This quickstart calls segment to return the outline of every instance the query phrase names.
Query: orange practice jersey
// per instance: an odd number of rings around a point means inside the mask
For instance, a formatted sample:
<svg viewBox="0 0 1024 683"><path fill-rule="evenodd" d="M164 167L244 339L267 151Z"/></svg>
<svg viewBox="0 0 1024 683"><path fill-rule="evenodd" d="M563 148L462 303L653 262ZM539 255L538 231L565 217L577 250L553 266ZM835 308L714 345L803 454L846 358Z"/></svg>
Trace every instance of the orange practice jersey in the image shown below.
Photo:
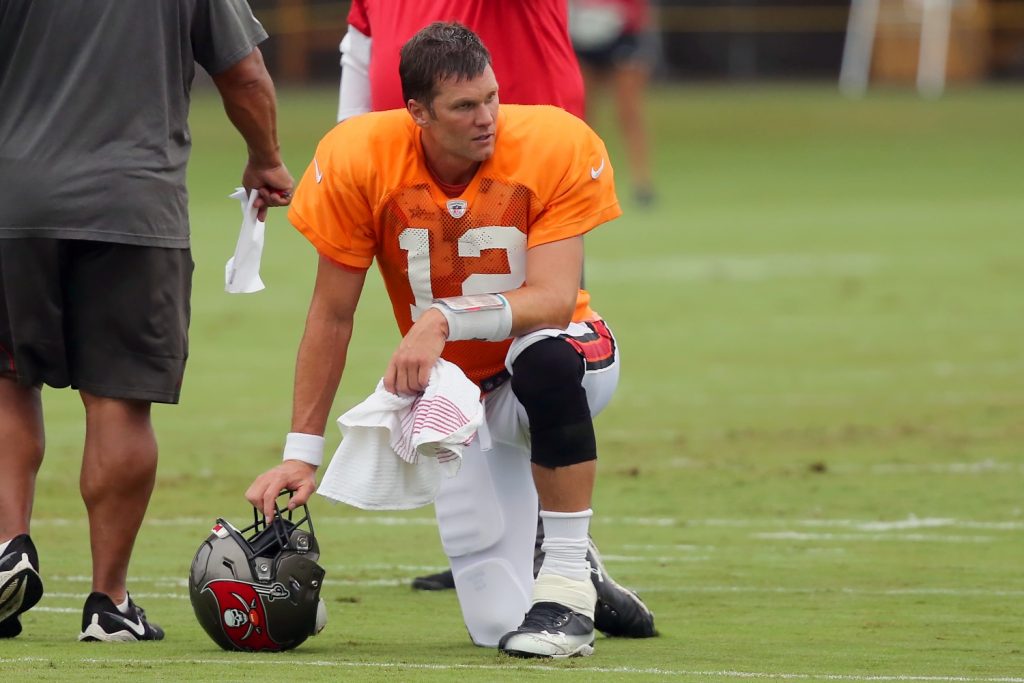
<svg viewBox="0 0 1024 683"><path fill-rule="evenodd" d="M525 283L526 249L582 234L621 214L614 189L613 174L603 142L584 122L554 106L500 106L494 154L479 169L459 198L446 197L425 164L419 130L405 109L371 113L343 121L322 139L293 199L288 218L324 256L348 268L367 269L376 257L403 336L435 298L484 293L501 293L521 287ZM510 339L502 342L462 341L447 343L441 356L459 366L474 383L502 371ZM586 290L580 290L574 317L576 321L595 318Z"/></svg>

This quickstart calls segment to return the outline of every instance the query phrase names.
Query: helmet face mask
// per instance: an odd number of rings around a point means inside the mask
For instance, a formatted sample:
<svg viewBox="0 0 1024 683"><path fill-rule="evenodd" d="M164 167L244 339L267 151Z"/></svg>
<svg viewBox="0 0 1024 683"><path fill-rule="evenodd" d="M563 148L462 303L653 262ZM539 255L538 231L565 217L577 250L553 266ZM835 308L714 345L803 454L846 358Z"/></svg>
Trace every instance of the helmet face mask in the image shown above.
<svg viewBox="0 0 1024 683"><path fill-rule="evenodd" d="M324 607L319 596L325 572L318 564L319 550L308 509L303 505L296 512L278 509L273 522L268 524L265 517L254 508L254 523L240 530L223 519L218 519L210 534L199 547L191 566L189 581L190 599L198 621L210 637L225 650L258 651L276 651L292 649L320 631L325 618Z"/></svg>

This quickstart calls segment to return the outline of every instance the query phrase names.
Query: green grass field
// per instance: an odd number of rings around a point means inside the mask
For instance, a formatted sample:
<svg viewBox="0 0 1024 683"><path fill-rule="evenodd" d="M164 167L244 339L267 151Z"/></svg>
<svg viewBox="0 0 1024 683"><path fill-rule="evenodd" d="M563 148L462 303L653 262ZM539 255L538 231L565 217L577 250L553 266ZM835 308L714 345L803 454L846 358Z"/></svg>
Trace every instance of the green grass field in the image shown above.
<svg viewBox="0 0 1024 683"><path fill-rule="evenodd" d="M291 372L316 258L279 211L269 219L263 293L235 297L222 292L223 267L237 236L239 208L226 198L240 176L244 149L209 93L197 93L193 109L194 152L190 175L195 260L191 357L181 405L155 409L161 444L160 479L130 572L132 593L169 635L164 643L121 647L75 643L89 575L87 529L76 485L83 420L75 394L47 391L48 452L39 481L34 527L47 593L38 608L24 615L25 634L0 645L0 680L298 680L691 681L764 679L814 681L1024 681L1024 150L1022 89L971 89L929 103L903 92L876 92L862 102L848 102L824 86L744 89L693 87L660 90L651 100L660 201L650 212L632 206L625 163L616 166L626 215L587 238L587 278L596 306L618 331L624 370L617 398L597 422L601 454L593 530L614 576L640 591L656 613L662 637L638 642L599 638L593 658L550 664L512 660L469 644L453 593L423 594L408 589L409 578L444 566L431 511L374 514L314 502L330 618L326 631L289 654L261 656L221 652L192 617L185 581L191 557L217 515L242 522L251 514L241 494L254 475L277 462L289 421ZM373 277L361 305L348 371L335 407L337 415L370 393L398 339L379 277ZM281 138L290 169L299 177L335 112L334 90L280 92ZM616 161L622 152L610 118L597 119ZM339 434L329 426L329 450Z"/></svg>

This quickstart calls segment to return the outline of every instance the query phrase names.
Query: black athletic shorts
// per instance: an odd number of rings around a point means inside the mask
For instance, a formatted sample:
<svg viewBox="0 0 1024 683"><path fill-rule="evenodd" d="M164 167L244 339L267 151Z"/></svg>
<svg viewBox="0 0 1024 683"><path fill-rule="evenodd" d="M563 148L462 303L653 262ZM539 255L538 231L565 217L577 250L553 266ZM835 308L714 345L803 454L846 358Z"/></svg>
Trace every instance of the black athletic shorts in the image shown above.
<svg viewBox="0 0 1024 683"><path fill-rule="evenodd" d="M177 404L188 351L187 337L193 264L190 250L140 246L72 239L18 238L0 240L0 372L28 386L70 387L105 397Z"/></svg>
<svg viewBox="0 0 1024 683"><path fill-rule="evenodd" d="M582 64L598 70L606 70L616 66L632 62L640 62L646 64L653 64L654 58L654 47L649 35L641 33L622 33L601 45L590 46L586 49L579 47L575 49L578 60Z"/></svg>

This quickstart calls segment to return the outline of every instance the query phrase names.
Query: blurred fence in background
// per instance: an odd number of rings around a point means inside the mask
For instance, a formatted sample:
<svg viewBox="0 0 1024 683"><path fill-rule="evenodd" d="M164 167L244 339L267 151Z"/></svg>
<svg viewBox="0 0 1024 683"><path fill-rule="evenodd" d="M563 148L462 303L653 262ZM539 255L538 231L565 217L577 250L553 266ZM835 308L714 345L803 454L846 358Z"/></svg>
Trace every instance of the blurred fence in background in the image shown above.
<svg viewBox="0 0 1024 683"><path fill-rule="evenodd" d="M826 79L839 77L852 7L850 0L652 0L654 30L660 46L659 76L668 79L719 79L749 81L760 79ZM950 81L973 81L987 79L1024 79L1024 0L851 0L876 7L869 67L873 81L913 83L917 72L922 25L926 11L947 8L949 24L946 40L946 73ZM250 0L255 12L273 36L264 49L276 79L284 83L337 80L339 70L338 44L344 32L349 2L342 0Z"/></svg>

